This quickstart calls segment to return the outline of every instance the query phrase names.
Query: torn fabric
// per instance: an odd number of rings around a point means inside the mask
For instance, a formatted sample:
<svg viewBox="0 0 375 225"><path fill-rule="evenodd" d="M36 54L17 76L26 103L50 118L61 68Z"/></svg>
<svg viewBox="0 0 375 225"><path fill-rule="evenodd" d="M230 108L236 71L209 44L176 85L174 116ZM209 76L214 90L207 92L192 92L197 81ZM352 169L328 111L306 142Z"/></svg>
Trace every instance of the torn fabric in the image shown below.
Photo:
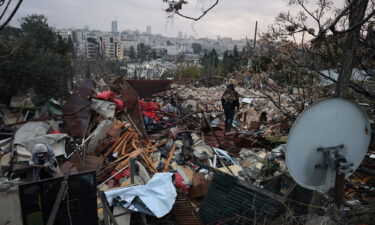
<svg viewBox="0 0 375 225"><path fill-rule="evenodd" d="M155 216L159 218L169 213L173 206L177 195L176 190L173 184L172 179L172 173L156 173L152 178L146 185L139 185L130 187L120 188L112 190L106 191L105 194L107 198L110 205L112 205L115 198L118 198L121 202L125 202L123 206L128 209L134 211L146 213Z"/></svg>

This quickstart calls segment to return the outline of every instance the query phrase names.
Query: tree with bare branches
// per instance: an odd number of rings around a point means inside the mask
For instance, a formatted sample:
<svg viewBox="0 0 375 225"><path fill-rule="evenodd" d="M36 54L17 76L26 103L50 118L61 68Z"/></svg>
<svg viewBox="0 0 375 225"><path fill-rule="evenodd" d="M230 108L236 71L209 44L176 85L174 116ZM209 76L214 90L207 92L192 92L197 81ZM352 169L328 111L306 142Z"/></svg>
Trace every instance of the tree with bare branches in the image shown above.
<svg viewBox="0 0 375 225"><path fill-rule="evenodd" d="M164 0L162 1L168 5L168 6L165 10L169 15L170 16L177 15L190 20L197 21L204 17L206 14L216 6L218 5L219 1L220 0L214 0L213 4L211 4L208 8L204 9L200 15L195 17L186 15L182 13L181 12L182 9L184 5L188 4L188 1L186 0Z"/></svg>
<svg viewBox="0 0 375 225"><path fill-rule="evenodd" d="M290 12L280 13L277 17L269 35L273 37L276 42L289 42L293 46L288 53L288 58L298 67L302 67L314 71L323 77L336 83L336 96L347 97L349 88L369 98L373 99L375 94L361 83L351 80L354 68L367 78L363 82L373 76L375 67L369 63L373 57L374 47L373 42L370 38L366 38L372 31L371 24L373 24L375 11L374 1L364 0L349 0L345 2L343 9L335 8L332 1L328 0L318 0L311 2L303 0L291 0L289 4L292 7L298 7L300 10L294 13ZM328 74L322 73L323 69L330 71L337 71L338 77Z"/></svg>

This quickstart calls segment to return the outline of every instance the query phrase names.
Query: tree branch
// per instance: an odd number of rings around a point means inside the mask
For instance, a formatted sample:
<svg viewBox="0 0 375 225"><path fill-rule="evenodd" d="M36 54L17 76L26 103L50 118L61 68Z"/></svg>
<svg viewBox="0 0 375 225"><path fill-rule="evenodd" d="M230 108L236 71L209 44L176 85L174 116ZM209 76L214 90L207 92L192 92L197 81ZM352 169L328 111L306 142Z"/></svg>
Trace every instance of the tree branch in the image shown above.
<svg viewBox="0 0 375 225"><path fill-rule="evenodd" d="M210 6L207 10L203 11L203 12L200 16L195 18L193 17L187 16L180 13L179 10L174 8L173 10L173 14L174 13L184 18L196 21L200 20L203 16L204 16L219 3L219 0L216 0L214 4Z"/></svg>
<svg viewBox="0 0 375 225"><path fill-rule="evenodd" d="M334 29L334 28L339 21L349 10L354 4L357 0L352 0L340 13L334 20L330 25L329 25L318 34L317 37L318 38L325 34L328 30L330 30Z"/></svg>
<svg viewBox="0 0 375 225"><path fill-rule="evenodd" d="M17 4L11 13L6 21L1 25L0 26L0 31L8 24L13 17L17 11L23 0L19 0Z"/></svg>
<svg viewBox="0 0 375 225"><path fill-rule="evenodd" d="M349 32L357 28L367 22L371 17L375 15L375 10L373 10L370 14L366 16L363 20L355 24L349 28L345 30L339 31L333 30L332 32L337 34L341 34Z"/></svg>
<svg viewBox="0 0 375 225"><path fill-rule="evenodd" d="M0 21L2 19L6 12L12 0L9 0L2 13L0 16Z"/></svg>

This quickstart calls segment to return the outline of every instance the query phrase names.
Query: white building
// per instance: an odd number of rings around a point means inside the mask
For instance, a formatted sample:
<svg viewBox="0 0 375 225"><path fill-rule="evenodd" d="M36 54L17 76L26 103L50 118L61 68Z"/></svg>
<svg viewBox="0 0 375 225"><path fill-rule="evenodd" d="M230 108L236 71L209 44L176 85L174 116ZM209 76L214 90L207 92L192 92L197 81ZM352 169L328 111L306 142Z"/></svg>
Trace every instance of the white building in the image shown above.
<svg viewBox="0 0 375 225"><path fill-rule="evenodd" d="M122 44L125 51L127 51L132 47L135 49L133 50L137 50L137 44L139 44L135 41L129 40L122 40Z"/></svg>
<svg viewBox="0 0 375 225"><path fill-rule="evenodd" d="M75 50L77 55L84 55L84 54L86 51L86 36L84 32L80 30L74 30L73 33L73 41Z"/></svg>
<svg viewBox="0 0 375 225"><path fill-rule="evenodd" d="M70 29L58 29L57 32L63 39L68 40L69 38L73 40L73 31Z"/></svg>
<svg viewBox="0 0 375 225"><path fill-rule="evenodd" d="M113 35L105 35L100 37L101 45L102 52L106 58L111 59L123 59L124 55L124 50L123 45L121 39L121 37Z"/></svg>
<svg viewBox="0 0 375 225"><path fill-rule="evenodd" d="M85 44L86 54L86 55L88 59L92 59L94 58L100 54L100 40L97 36L88 34L87 37Z"/></svg>

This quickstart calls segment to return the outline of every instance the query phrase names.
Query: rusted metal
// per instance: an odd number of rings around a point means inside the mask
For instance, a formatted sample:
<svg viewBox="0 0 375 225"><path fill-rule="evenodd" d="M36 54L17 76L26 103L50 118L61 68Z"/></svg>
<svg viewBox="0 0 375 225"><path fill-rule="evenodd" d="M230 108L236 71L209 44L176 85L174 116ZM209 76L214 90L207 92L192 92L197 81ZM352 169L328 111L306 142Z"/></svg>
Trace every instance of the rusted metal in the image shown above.
<svg viewBox="0 0 375 225"><path fill-rule="evenodd" d="M202 221L200 219L197 215L189 200L182 190L178 189L180 190L177 190L177 195L175 203L171 211L171 214L176 221L179 225L203 225Z"/></svg>
<svg viewBox="0 0 375 225"><path fill-rule="evenodd" d="M136 91L141 99L145 98L149 98L153 96L153 95L167 90L170 88L170 84L174 81L170 80L126 80L131 87Z"/></svg>
<svg viewBox="0 0 375 225"><path fill-rule="evenodd" d="M205 135L204 139L207 144L211 146L220 148L225 150L232 154L236 154L241 150L235 144L233 138L234 140L235 133L229 133L225 134L224 131L224 126L217 126L219 127L214 127Z"/></svg>
<svg viewBox="0 0 375 225"><path fill-rule="evenodd" d="M80 83L78 87L74 91L74 95L70 96L67 101L63 108L64 118L66 122L68 134L73 137L79 137L84 138L86 137L92 111L90 107L91 104L89 100L94 93L94 89L95 85L94 81L90 80L87 80Z"/></svg>
<svg viewBox="0 0 375 225"><path fill-rule="evenodd" d="M334 192L334 196L333 196L335 204L339 209L343 201L344 195L345 176L345 173L342 173L337 170L336 169L336 174ZM340 167L340 163L345 163L347 162L345 158L341 158L337 160L336 161L336 168L338 168Z"/></svg>
<svg viewBox="0 0 375 225"><path fill-rule="evenodd" d="M139 102L139 97L137 93L126 81L122 81L121 86L122 87L121 92L121 100L125 102L126 107L126 111L130 118L130 121L134 127L140 134L144 139L147 135L143 119L141 108Z"/></svg>

